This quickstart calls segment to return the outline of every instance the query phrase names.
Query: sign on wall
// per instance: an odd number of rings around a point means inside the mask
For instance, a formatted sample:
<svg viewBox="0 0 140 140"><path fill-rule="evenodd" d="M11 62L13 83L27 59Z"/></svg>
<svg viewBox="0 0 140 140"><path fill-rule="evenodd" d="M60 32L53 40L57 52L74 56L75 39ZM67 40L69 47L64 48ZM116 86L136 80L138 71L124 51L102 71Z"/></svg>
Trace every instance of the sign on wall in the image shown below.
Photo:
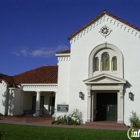
<svg viewBox="0 0 140 140"><path fill-rule="evenodd" d="M66 112L68 112L69 108L69 105L57 105L57 111Z"/></svg>

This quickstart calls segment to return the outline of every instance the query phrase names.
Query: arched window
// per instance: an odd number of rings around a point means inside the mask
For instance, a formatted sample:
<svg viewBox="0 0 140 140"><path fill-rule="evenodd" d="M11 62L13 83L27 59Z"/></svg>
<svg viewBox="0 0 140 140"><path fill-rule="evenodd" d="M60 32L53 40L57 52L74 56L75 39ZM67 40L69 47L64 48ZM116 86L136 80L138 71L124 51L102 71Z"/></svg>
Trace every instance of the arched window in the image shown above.
<svg viewBox="0 0 140 140"><path fill-rule="evenodd" d="M101 44L93 48L94 49L90 52L89 59L89 77L95 76L103 73L111 74L119 77L123 78L123 55L121 51L115 46L111 44L107 43L105 44Z"/></svg>
<svg viewBox="0 0 140 140"><path fill-rule="evenodd" d="M99 58L97 57L95 57L95 71L99 71Z"/></svg>
<svg viewBox="0 0 140 140"><path fill-rule="evenodd" d="M117 57L115 57L117 56L113 57L112 61L113 63L113 71L117 70Z"/></svg>
<svg viewBox="0 0 140 140"><path fill-rule="evenodd" d="M110 58L109 54L105 52L105 53L102 54L102 71L109 71L110 69Z"/></svg>

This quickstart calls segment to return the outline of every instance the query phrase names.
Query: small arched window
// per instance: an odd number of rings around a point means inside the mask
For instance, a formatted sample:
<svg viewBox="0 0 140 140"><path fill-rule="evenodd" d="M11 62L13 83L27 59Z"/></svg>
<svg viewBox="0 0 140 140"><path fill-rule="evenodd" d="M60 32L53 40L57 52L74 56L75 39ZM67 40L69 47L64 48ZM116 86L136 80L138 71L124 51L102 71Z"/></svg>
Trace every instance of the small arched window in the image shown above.
<svg viewBox="0 0 140 140"><path fill-rule="evenodd" d="M110 58L109 54L105 52L105 53L102 54L102 71L109 71L110 69Z"/></svg>
<svg viewBox="0 0 140 140"><path fill-rule="evenodd" d="M99 71L99 58L97 57L95 57L95 71Z"/></svg>
<svg viewBox="0 0 140 140"><path fill-rule="evenodd" d="M113 71L117 70L117 57L116 56L112 58L113 66Z"/></svg>

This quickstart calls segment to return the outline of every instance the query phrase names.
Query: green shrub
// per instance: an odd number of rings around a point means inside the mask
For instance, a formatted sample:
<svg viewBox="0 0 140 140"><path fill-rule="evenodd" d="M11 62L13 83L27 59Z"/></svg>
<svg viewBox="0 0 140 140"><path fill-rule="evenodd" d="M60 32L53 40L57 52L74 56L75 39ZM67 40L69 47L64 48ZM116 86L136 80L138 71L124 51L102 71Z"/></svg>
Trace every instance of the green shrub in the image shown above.
<svg viewBox="0 0 140 140"><path fill-rule="evenodd" d="M131 124L132 127L140 127L140 120L136 113L137 112L132 111L132 115L129 120Z"/></svg>
<svg viewBox="0 0 140 140"><path fill-rule="evenodd" d="M57 120L53 121L52 124L61 124L74 125L78 125L82 123L82 113L77 110L79 109L75 109L72 114L61 116L57 117Z"/></svg>
<svg viewBox="0 0 140 140"><path fill-rule="evenodd" d="M57 117L57 120L52 122L52 124L66 124L66 117L68 116L65 115L63 116L61 116Z"/></svg>
<svg viewBox="0 0 140 140"><path fill-rule="evenodd" d="M75 109L72 114L71 117L74 121L75 119L75 121L77 124L81 124L82 122L82 113L78 111L80 110L76 109Z"/></svg>

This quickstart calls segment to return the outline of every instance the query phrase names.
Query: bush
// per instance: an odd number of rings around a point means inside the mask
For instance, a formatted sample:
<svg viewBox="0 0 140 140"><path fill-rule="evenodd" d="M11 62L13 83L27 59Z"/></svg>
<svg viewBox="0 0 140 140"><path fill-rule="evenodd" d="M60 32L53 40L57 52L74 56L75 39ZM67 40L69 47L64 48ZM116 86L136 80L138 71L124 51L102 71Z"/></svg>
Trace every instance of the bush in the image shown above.
<svg viewBox="0 0 140 140"><path fill-rule="evenodd" d="M82 123L82 113L77 110L79 109L75 109L72 114L61 116L57 117L57 120L53 121L52 124L61 124L74 125L78 125Z"/></svg>
<svg viewBox="0 0 140 140"><path fill-rule="evenodd" d="M65 115L63 116L61 116L57 117L57 120L52 122L52 124L66 124L67 123L66 120L67 116Z"/></svg>
<svg viewBox="0 0 140 140"><path fill-rule="evenodd" d="M73 120L79 124L83 123L82 122L82 113L78 111L80 110L76 109L75 109L72 114L71 117Z"/></svg>
<svg viewBox="0 0 140 140"><path fill-rule="evenodd" d="M140 127L140 120L136 113L137 112L132 111L132 115L129 120L131 124L132 127Z"/></svg>

